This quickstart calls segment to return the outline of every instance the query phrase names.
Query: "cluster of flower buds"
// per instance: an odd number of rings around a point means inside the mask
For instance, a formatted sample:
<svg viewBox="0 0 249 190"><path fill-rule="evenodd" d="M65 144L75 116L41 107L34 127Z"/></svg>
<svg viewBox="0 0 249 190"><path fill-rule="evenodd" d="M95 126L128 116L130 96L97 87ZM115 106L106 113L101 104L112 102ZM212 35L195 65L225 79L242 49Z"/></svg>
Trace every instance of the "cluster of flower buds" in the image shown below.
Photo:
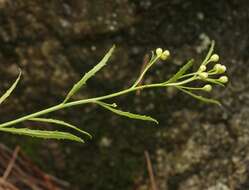
<svg viewBox="0 0 249 190"><path fill-rule="evenodd" d="M217 64L214 66L214 69L217 74L221 74L225 72L226 70L226 66L225 65Z"/></svg>
<svg viewBox="0 0 249 190"><path fill-rule="evenodd" d="M226 66L218 63L217 62L219 61L219 57L217 54L213 54L206 63L205 65L205 63L200 66L198 70L197 75L200 79L206 81L216 83L216 82L221 83L223 84L228 82L228 77L226 76L221 76L217 79L212 78L209 76L215 75L222 74L226 72ZM216 63L214 66L212 70L207 71L207 67L206 65L211 62L212 62ZM208 91L208 92L212 90L212 87L209 83L202 88L204 91Z"/></svg>
<svg viewBox="0 0 249 190"><path fill-rule="evenodd" d="M156 52L157 58L158 56L161 60L165 60L170 56L170 52L167 50L163 50L162 48L158 48L157 47Z"/></svg>
<svg viewBox="0 0 249 190"><path fill-rule="evenodd" d="M164 86L173 86L187 94L197 99L208 103L212 103L220 105L219 101L215 100L211 98L203 97L202 95L198 95L199 91L211 92L213 87L212 85L219 85L224 86L224 84L228 82L228 77L224 74L227 70L226 66L219 63L219 59L220 59L218 54L213 54L214 46L214 41L213 41L207 54L205 58L196 71L192 72L188 72L193 65L193 59L189 60L179 71L168 80L160 84ZM164 50L158 47L155 52L156 53L155 57L153 54L153 64L157 59L166 60L170 56L170 52L168 50ZM195 81L200 81L205 84L201 86L191 85ZM212 64L214 66L209 66Z"/></svg>

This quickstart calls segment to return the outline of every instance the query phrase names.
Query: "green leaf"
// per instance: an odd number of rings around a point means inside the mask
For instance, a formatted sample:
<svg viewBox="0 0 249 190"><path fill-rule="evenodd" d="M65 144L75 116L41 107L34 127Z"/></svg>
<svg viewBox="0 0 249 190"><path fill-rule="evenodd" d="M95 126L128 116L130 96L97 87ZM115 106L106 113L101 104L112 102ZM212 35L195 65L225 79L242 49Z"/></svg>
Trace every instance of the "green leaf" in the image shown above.
<svg viewBox="0 0 249 190"><path fill-rule="evenodd" d="M110 106L108 106L108 104L98 101L96 101L96 103L108 110L118 115L119 115L133 119L142 120L154 122L158 124L158 121L155 119L149 116L136 114L132 113L119 110L114 108Z"/></svg>
<svg viewBox="0 0 249 190"><path fill-rule="evenodd" d="M219 101L212 99L208 98L198 95L195 94L187 90L177 87L178 89L193 97L194 98L206 103L211 103L216 104L220 106L221 106L221 103Z"/></svg>
<svg viewBox="0 0 249 190"><path fill-rule="evenodd" d="M210 48L205 58L201 64L202 66L202 64L206 65L208 62L208 61L210 58L214 50L215 42L213 41L212 40Z"/></svg>
<svg viewBox="0 0 249 190"><path fill-rule="evenodd" d="M20 79L21 75L21 71L19 71L19 74L17 78L10 88L0 97L0 104L2 104L2 102L3 102L9 97L12 92L16 87Z"/></svg>
<svg viewBox="0 0 249 190"><path fill-rule="evenodd" d="M63 121L55 119L47 118L32 118L28 120L33 121L48 123L51 123L60 125L71 128L78 131L83 134L88 136L91 140L92 138L92 137L88 132L84 131L73 125Z"/></svg>
<svg viewBox="0 0 249 190"><path fill-rule="evenodd" d="M80 142L84 143L84 140L70 133L57 131L53 131L39 130L34 130L27 128L0 128L0 131L12 133L12 134L23 135L39 138L50 139L64 140L68 140Z"/></svg>
<svg viewBox="0 0 249 190"><path fill-rule="evenodd" d="M107 62L111 56L115 48L115 45L112 46L112 47L103 58L99 63L83 76L81 80L76 83L69 92L66 97L63 103L64 103L69 99L76 93L77 93L80 88L86 84L87 80L94 76L95 74L96 73L105 66Z"/></svg>
<svg viewBox="0 0 249 190"><path fill-rule="evenodd" d="M188 61L176 74L167 81L166 80L165 84L170 83L176 82L180 77L186 73L189 68L190 70L190 66L191 68L194 62L194 60L192 59Z"/></svg>

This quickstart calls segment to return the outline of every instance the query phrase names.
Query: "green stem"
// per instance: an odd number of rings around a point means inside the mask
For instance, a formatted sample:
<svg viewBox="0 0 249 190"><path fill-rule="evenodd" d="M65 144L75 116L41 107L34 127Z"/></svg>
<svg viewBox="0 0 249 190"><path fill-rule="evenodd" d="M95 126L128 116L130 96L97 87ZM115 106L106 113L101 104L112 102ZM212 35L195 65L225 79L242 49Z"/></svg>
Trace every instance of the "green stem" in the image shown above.
<svg viewBox="0 0 249 190"><path fill-rule="evenodd" d="M190 87L182 86L178 86L178 88L180 88L190 90L203 90L203 87Z"/></svg>
<svg viewBox="0 0 249 190"><path fill-rule="evenodd" d="M132 86L131 88L133 88L137 86L140 82L148 70L159 58L159 56L156 56L154 60L153 58L148 64L141 74L140 75L139 77Z"/></svg>
<svg viewBox="0 0 249 190"><path fill-rule="evenodd" d="M126 94L130 92L147 88L153 88L160 87L164 86L160 83L155 83L157 84L144 85L124 90L111 94L103 96L92 98L82 100L74 101L63 104L56 105L46 109L30 114L19 118L11 121L0 124L0 128L1 128L14 125L21 122L43 115L59 110L69 107L74 106L90 103L97 101L108 99Z"/></svg>
<svg viewBox="0 0 249 190"><path fill-rule="evenodd" d="M147 85L145 85L134 87L129 88L115 93L103 96L92 98L75 101L70 102L66 103L62 103L43 110L27 115L11 121L0 124L0 128L15 125L15 124L23 122L32 118L38 117L42 115L43 115L59 110L69 107L85 104L90 103L94 103L94 102L103 100L108 99L126 94L133 91L140 90L148 88L165 87L174 86L178 86L186 84L195 80L196 80L196 77L192 77L188 79L180 82L170 83L158 83ZM151 62L152 63L157 59Z"/></svg>
<svg viewBox="0 0 249 190"><path fill-rule="evenodd" d="M192 73L186 74L180 77L179 79L186 78L187 77L196 75L198 72L194 72L196 73Z"/></svg>
<svg viewBox="0 0 249 190"><path fill-rule="evenodd" d="M166 83L168 82L163 83L162 82L163 86L168 86L166 87L171 86L178 86L186 84L191 82L197 79L199 79L195 76L192 77L186 80L178 82L172 83Z"/></svg>

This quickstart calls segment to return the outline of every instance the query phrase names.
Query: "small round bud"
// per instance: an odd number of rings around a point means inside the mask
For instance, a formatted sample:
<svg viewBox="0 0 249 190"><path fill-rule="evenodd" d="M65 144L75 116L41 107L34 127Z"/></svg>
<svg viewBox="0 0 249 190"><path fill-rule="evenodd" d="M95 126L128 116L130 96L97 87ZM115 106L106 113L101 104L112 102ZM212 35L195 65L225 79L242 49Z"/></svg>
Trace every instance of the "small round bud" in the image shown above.
<svg viewBox="0 0 249 190"><path fill-rule="evenodd" d="M221 66L222 65L218 63L214 65L214 68L217 72Z"/></svg>
<svg viewBox="0 0 249 190"><path fill-rule="evenodd" d="M213 54L210 59L211 62L218 62L219 60L219 55L215 54Z"/></svg>
<svg viewBox="0 0 249 190"><path fill-rule="evenodd" d="M202 89L207 92L210 92L212 90L212 86L209 84L208 84L204 86L203 85Z"/></svg>
<svg viewBox="0 0 249 190"><path fill-rule="evenodd" d="M226 66L225 65L217 64L214 66L215 71L219 74L221 74L225 72L226 70Z"/></svg>
<svg viewBox="0 0 249 190"><path fill-rule="evenodd" d="M202 72L198 74L201 79L207 79L208 77L208 73L206 72Z"/></svg>
<svg viewBox="0 0 249 190"><path fill-rule="evenodd" d="M161 55L161 57L159 57L163 60L165 60L170 56L170 52L167 50L165 50Z"/></svg>
<svg viewBox="0 0 249 190"><path fill-rule="evenodd" d="M222 76L217 80L222 83L227 83L228 81L228 77L226 76Z"/></svg>
<svg viewBox="0 0 249 190"><path fill-rule="evenodd" d="M162 48L157 48L156 50L156 54L158 57L162 57L161 56L163 52Z"/></svg>
<svg viewBox="0 0 249 190"><path fill-rule="evenodd" d="M205 65L201 65L199 69L201 72L206 71L206 69L207 69Z"/></svg>
<svg viewBox="0 0 249 190"><path fill-rule="evenodd" d="M220 71L221 69L221 71L223 74L226 70L226 66L224 65L222 65Z"/></svg>

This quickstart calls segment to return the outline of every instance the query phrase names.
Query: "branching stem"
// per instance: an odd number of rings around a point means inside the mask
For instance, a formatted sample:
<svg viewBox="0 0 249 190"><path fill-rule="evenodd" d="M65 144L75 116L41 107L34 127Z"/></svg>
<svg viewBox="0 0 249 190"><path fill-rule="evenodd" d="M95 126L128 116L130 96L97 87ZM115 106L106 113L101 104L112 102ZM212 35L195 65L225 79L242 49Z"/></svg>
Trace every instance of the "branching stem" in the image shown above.
<svg viewBox="0 0 249 190"><path fill-rule="evenodd" d="M23 122L32 118L38 117L42 115L43 115L59 110L69 107L81 105L89 103L93 103L97 101L104 100L123 95L137 90L141 90L145 89L162 87L179 86L189 83L197 79L196 77L192 77L188 79L180 82L168 83L158 83L146 85L136 86L138 87L133 87L114 93L98 97L80 100L70 102L66 103L62 103L40 111L27 115L11 121L0 124L0 128L14 125L18 123Z"/></svg>
<svg viewBox="0 0 249 190"><path fill-rule="evenodd" d="M145 89L150 88L162 87L163 86L162 83L155 83L157 84L144 85L136 87L132 87L128 89L123 90L115 93L103 96L92 98L81 100L69 102L64 104L64 103L56 105L46 109L27 115L11 121L0 124L0 128L10 126L23 122L32 118L38 117L52 112L63 109L69 107L81 105L89 103L93 103L97 101L108 99L126 94L133 91Z"/></svg>

